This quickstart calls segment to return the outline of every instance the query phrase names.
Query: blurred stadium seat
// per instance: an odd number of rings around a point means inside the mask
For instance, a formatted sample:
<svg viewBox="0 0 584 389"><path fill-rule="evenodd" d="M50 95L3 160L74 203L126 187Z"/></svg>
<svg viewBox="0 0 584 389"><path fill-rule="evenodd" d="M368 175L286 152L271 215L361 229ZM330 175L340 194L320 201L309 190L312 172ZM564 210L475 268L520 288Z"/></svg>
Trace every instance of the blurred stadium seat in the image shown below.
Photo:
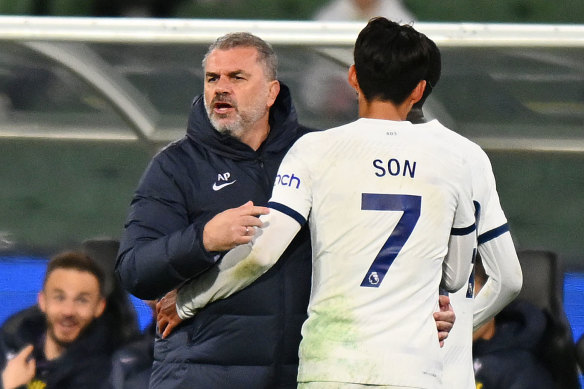
<svg viewBox="0 0 584 389"><path fill-rule="evenodd" d="M576 350L571 325L563 307L564 283L564 270L561 262L556 253L542 250L521 250L518 254L523 273L523 288L517 299L524 299L538 306L545 312L548 320L547 334L544 341L542 358L552 371L556 384L556 389L580 389L578 371L575 355Z"/></svg>

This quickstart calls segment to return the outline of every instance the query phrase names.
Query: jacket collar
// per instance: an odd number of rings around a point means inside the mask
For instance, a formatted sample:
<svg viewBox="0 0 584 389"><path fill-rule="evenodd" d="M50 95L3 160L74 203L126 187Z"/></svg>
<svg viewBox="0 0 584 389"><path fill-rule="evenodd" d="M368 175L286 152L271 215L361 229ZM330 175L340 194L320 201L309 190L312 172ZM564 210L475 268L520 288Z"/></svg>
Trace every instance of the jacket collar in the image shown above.
<svg viewBox="0 0 584 389"><path fill-rule="evenodd" d="M211 124L205 109L202 95L197 96L194 100L189 117L187 131L187 137L196 143L216 153L235 160L254 159L265 153L276 153L288 148L293 141L298 137L299 126L296 111L288 87L282 83L278 97L270 110L270 133L258 151L254 150L234 137L219 133Z"/></svg>

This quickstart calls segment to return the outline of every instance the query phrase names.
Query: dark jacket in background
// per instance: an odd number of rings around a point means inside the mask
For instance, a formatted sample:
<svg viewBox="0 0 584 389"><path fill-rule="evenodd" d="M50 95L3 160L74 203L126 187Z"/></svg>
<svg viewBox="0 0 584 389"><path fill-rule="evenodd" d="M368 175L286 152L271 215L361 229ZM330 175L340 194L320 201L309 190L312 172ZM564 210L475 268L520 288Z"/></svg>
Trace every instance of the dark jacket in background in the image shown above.
<svg viewBox="0 0 584 389"><path fill-rule="evenodd" d="M148 388L153 360L153 351L155 335L155 323L153 322L149 327L145 329L140 339L134 341L117 350L112 359L111 389L144 389Z"/></svg>
<svg viewBox="0 0 584 389"><path fill-rule="evenodd" d="M5 357L10 354L15 354L27 344L34 344L33 356L36 360L36 372L35 379L39 379L47 384L46 389L102 389L109 388L108 378L111 370L111 356L115 346L110 340L110 336L105 320L101 318L97 319L82 333L78 339L69 346L64 354L56 360L48 361L44 359L43 342L46 330L46 323L44 314L35 306L18 313L7 319L0 331L0 346L5 348L0 350ZM1 371L6 365L1 365Z"/></svg>
<svg viewBox="0 0 584 389"><path fill-rule="evenodd" d="M298 124L295 110L287 87L283 85L270 114L270 134L257 152L237 139L219 133L210 124L201 96L194 100L186 137L169 145L153 159L142 177L133 199L121 244L116 270L127 290L140 299L155 299L214 265L221 253L207 253L203 246L202 237L203 226L216 214L226 209L240 206L249 200L264 206L271 195L273 184L280 162L293 143L308 130ZM310 240L307 228L303 228L276 265L247 288L226 299L211 304L176 329L166 340L156 339L151 388L228 389L257 389L296 388L296 381L301 324L305 320L310 288L311 272Z"/></svg>
<svg viewBox="0 0 584 389"><path fill-rule="evenodd" d="M496 326L494 338L487 340L479 340L473 343L473 361L477 388L488 389L550 389L555 388L551 372L540 359L542 341L546 333L547 319L544 313L537 307L527 302L520 300L515 300L497 315L495 319Z"/></svg>

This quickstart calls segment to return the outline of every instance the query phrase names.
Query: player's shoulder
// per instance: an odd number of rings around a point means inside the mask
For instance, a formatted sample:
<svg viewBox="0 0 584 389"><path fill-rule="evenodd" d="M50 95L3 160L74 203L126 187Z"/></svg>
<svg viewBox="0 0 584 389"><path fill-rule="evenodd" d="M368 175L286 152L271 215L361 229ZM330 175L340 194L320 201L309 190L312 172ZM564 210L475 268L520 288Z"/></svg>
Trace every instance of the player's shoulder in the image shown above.
<svg viewBox="0 0 584 389"><path fill-rule="evenodd" d="M329 144L331 141L331 139L335 139L339 137L339 134L347 130L348 130L354 126L354 122L346 124L340 126L334 127L324 130L318 130L307 133L301 136L294 146L301 147L322 147L317 145Z"/></svg>
<svg viewBox="0 0 584 389"><path fill-rule="evenodd" d="M445 126L437 120L433 120L419 125L426 126L432 130L437 132L448 142L461 151L471 155L474 155L478 158L482 158L486 157L486 153L484 151L481 146L471 140L460 134L452 130Z"/></svg>
<svg viewBox="0 0 584 389"><path fill-rule="evenodd" d="M441 136L446 137L450 142L454 141L468 147L480 147L469 139L465 137L445 126L437 120L432 120L430 121L419 125L428 127L431 130L439 132Z"/></svg>

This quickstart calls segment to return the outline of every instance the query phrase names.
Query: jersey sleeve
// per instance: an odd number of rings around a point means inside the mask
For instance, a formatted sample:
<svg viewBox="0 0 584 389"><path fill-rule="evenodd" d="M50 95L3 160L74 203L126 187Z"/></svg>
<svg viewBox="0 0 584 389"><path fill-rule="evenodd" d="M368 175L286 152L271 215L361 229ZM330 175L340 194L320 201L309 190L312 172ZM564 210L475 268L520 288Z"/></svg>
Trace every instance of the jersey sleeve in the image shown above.
<svg viewBox="0 0 584 389"><path fill-rule="evenodd" d="M459 193L458 202L451 231L448 248L448 252L443 263L443 275L441 287L450 292L456 291L466 284L471 269L473 256L476 245L476 233L475 212L472 197L471 174L472 176L471 166L467 163L463 167L461 180L459 184Z"/></svg>
<svg viewBox="0 0 584 389"><path fill-rule="evenodd" d="M314 154L312 145L309 141L314 138L311 133L298 140L295 144L289 151L282 162L275 180L271 199L268 204L269 207L276 209L286 214L294 219L301 225L306 223L312 204L312 190L313 186L310 166L316 166L316 162L313 159Z"/></svg>
<svg viewBox="0 0 584 389"><path fill-rule="evenodd" d="M495 179L489 159L482 149L479 149L476 161L477 163L473 169L472 181L473 183L473 198L477 214L477 234L480 242L502 234L508 230L506 217L500 204L499 196L497 192Z"/></svg>
<svg viewBox="0 0 584 389"><path fill-rule="evenodd" d="M522 273L520 265L510 233L508 232L479 245L478 250L486 272L489 278L475 297L473 308L473 326L475 330L504 308L508 304L519 294L522 284Z"/></svg>

